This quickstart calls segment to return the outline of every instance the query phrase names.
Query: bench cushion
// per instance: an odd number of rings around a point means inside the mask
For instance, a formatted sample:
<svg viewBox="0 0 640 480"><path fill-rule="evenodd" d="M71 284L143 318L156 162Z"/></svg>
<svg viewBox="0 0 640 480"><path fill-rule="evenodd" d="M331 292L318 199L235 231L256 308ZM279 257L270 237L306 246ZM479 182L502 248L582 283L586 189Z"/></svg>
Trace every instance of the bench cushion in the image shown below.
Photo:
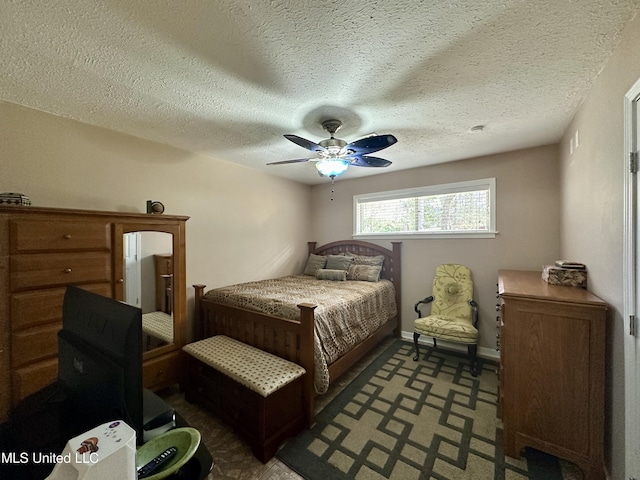
<svg viewBox="0 0 640 480"><path fill-rule="evenodd" d="M153 336L167 343L172 343L174 339L173 324L173 317L166 313L159 311L156 311L148 313L142 315L142 326L143 332Z"/></svg>
<svg viewBox="0 0 640 480"><path fill-rule="evenodd" d="M259 349L223 335L216 335L184 346L182 350L262 396L266 397L304 374L305 370L299 365L281 358Z"/></svg>

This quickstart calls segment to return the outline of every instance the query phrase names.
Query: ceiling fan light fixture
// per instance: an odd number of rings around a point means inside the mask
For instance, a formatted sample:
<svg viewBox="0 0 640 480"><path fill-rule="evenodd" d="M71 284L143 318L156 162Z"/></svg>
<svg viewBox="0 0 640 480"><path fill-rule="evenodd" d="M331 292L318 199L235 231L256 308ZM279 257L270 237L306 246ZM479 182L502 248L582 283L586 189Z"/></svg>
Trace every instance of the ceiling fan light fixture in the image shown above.
<svg viewBox="0 0 640 480"><path fill-rule="evenodd" d="M347 169L349 165L348 161L344 159L323 159L316 162L316 167L318 171L322 176L334 178L344 173Z"/></svg>

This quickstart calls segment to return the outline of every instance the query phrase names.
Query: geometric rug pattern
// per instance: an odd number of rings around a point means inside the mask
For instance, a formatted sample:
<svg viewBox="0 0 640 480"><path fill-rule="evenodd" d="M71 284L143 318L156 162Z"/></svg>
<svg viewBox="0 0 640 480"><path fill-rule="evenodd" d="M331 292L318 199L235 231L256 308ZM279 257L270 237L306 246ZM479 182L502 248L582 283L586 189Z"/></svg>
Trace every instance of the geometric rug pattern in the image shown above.
<svg viewBox="0 0 640 480"><path fill-rule="evenodd" d="M397 339L316 416L316 424L285 444L277 453L278 458L303 477L311 480L318 479L403 479L473 480L484 479L506 480L529 479L562 480L562 473L556 459L532 450L527 451L528 460L505 457L502 446L502 424L496 416L497 380L495 363L480 360L478 378L470 374L467 356L426 347L426 352L419 361L413 361L413 344Z"/></svg>

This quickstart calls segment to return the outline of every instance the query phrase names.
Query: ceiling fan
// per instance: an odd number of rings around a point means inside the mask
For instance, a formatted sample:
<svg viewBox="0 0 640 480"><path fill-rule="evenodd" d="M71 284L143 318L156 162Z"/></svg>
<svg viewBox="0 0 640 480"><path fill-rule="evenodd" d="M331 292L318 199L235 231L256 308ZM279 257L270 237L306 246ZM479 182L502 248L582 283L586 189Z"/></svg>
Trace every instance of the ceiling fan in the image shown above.
<svg viewBox="0 0 640 480"><path fill-rule="evenodd" d="M333 178L345 172L349 166L368 167L388 167L393 162L380 158L367 155L386 148L397 142L397 138L389 134L381 135L373 134L350 143L333 136L341 128L342 124L339 120L333 120L322 121L322 127L330 134L330 138L316 143L298 136L286 133L284 137L300 146L318 154L317 158L305 158L268 163L267 165L274 165L307 162L316 162L316 167L320 175Z"/></svg>

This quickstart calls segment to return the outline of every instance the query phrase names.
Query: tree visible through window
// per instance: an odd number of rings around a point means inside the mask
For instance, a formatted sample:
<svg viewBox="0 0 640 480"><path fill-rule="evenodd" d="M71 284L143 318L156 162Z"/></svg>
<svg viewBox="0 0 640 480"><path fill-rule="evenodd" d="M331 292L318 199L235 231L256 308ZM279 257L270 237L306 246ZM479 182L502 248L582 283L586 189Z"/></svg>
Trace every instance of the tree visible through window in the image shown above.
<svg viewBox="0 0 640 480"><path fill-rule="evenodd" d="M426 187L414 189L354 196L355 220L355 235L404 234L445 234L489 232L494 233L495 227L494 202L495 179L486 179L476 181Z"/></svg>

